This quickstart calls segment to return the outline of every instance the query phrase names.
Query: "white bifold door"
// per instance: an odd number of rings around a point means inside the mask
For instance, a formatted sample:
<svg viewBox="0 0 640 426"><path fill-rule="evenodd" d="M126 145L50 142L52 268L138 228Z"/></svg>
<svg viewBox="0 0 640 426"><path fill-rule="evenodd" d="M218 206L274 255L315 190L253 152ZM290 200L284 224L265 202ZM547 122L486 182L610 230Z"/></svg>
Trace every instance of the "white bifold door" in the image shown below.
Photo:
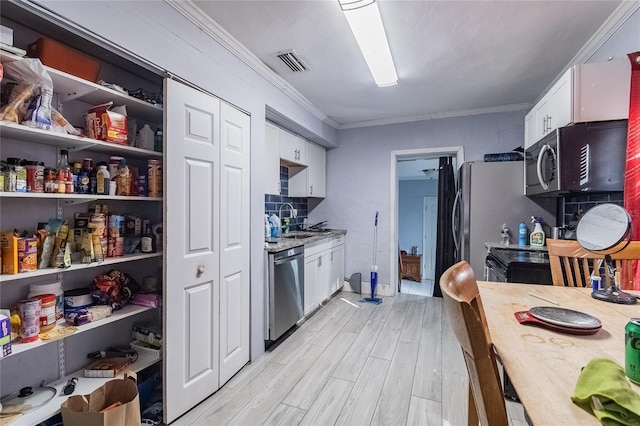
<svg viewBox="0 0 640 426"><path fill-rule="evenodd" d="M164 348L164 422L168 424L213 393L249 361L250 215L249 207L250 197L250 116L212 96L172 80L165 78L165 168L164 172L165 208L165 258L163 338Z"/></svg>

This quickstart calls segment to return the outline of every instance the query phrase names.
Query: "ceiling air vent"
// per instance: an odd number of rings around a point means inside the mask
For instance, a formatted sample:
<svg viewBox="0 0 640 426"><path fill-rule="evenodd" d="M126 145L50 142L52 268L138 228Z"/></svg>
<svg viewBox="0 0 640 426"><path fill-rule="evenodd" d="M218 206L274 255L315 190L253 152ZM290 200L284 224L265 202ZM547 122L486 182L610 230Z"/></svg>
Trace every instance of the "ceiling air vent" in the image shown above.
<svg viewBox="0 0 640 426"><path fill-rule="evenodd" d="M293 49L281 52L276 55L279 59L283 61L293 72L300 72L309 70L308 66L298 55Z"/></svg>

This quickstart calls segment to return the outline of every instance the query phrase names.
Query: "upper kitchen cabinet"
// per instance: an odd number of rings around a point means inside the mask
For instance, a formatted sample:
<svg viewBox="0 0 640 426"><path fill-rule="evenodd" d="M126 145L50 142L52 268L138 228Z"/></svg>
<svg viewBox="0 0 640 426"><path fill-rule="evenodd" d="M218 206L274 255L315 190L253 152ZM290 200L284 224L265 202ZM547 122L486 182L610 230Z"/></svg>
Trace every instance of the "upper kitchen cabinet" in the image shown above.
<svg viewBox="0 0 640 426"><path fill-rule="evenodd" d="M284 130L280 130L280 144L279 146L280 158L286 165L304 166L308 166L308 142L300 137Z"/></svg>
<svg viewBox="0 0 640 426"><path fill-rule="evenodd" d="M281 131L279 127L267 122L265 130L265 194L281 195L280 167L280 135Z"/></svg>
<svg viewBox="0 0 640 426"><path fill-rule="evenodd" d="M615 120L628 118L629 103L630 73L631 68L627 60L615 60L606 62L575 65L568 70L563 75L525 117L525 148L529 147L546 135L556 129L573 123Z"/></svg>
<svg viewBox="0 0 640 426"><path fill-rule="evenodd" d="M308 143L309 158L308 167L289 167L289 196L294 197L309 197L324 198L326 195L326 149L313 143Z"/></svg>

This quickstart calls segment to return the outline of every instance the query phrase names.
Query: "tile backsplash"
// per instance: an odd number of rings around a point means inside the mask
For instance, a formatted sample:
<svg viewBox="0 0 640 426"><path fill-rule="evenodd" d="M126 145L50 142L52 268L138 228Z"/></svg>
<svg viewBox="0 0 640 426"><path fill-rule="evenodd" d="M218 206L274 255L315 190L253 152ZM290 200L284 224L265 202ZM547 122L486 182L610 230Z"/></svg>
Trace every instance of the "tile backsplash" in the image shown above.
<svg viewBox="0 0 640 426"><path fill-rule="evenodd" d="M283 207L281 219L290 218L290 230L299 230L308 214L307 203L307 197L288 197L288 167L280 166L281 195L265 194L265 214L270 216L273 214L279 215L279 210L283 203L290 203L297 211L297 218L292 218L290 208L288 207Z"/></svg>
<svg viewBox="0 0 640 426"><path fill-rule="evenodd" d="M583 213L596 205L606 203L611 203L623 206L624 196L623 192L617 192L615 193L609 193L584 195L582 194L565 196L562 205L561 204L562 211L558 218L558 222L559 226L564 225L566 226L573 218L576 213L580 211Z"/></svg>

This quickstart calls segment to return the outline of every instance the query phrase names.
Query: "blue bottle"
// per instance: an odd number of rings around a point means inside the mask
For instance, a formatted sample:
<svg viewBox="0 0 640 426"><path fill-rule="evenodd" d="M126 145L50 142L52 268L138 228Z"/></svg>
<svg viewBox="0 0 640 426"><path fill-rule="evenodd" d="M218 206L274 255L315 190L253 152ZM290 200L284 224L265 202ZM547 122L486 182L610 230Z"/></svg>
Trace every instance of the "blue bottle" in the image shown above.
<svg viewBox="0 0 640 426"><path fill-rule="evenodd" d="M518 237L518 244L521 245L527 245L527 240L528 232L527 225L523 222L521 222L519 226Z"/></svg>

